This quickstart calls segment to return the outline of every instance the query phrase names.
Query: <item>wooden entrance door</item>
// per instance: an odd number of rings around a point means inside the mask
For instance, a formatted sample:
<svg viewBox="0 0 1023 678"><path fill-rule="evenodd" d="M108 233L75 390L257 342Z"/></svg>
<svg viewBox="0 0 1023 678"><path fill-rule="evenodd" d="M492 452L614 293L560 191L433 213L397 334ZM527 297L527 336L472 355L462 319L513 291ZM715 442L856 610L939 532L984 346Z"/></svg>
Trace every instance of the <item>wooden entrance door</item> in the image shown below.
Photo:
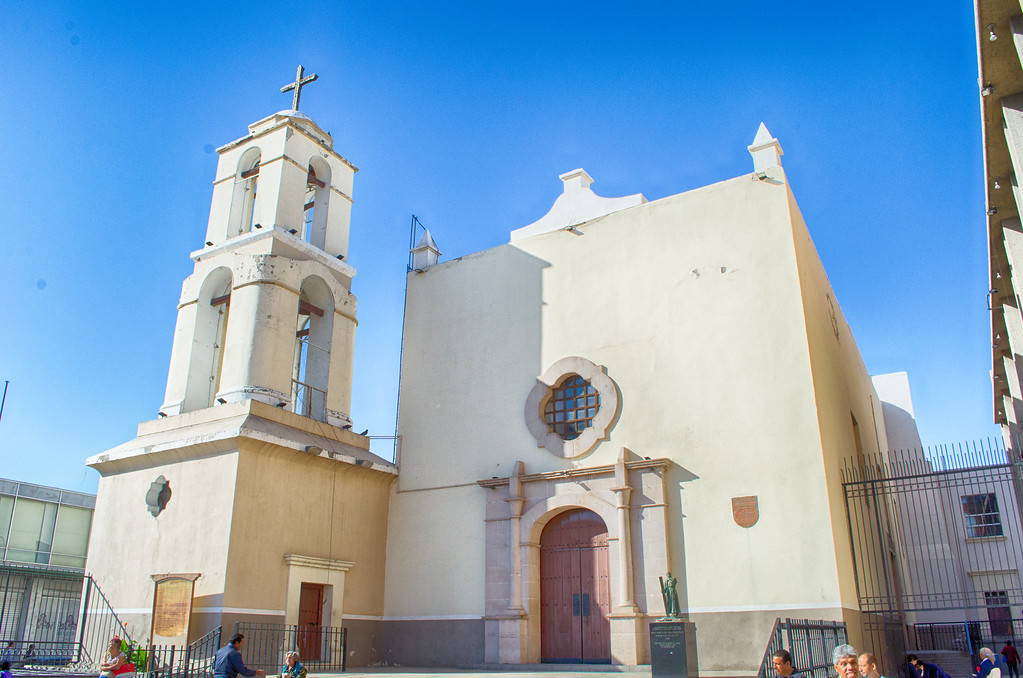
<svg viewBox="0 0 1023 678"><path fill-rule="evenodd" d="M574 509L558 515L545 526L540 539L541 657L543 662L568 663L610 663L610 603L608 569L607 528L601 518L593 512L585 509Z"/></svg>
<svg viewBox="0 0 1023 678"><path fill-rule="evenodd" d="M314 661L320 659L320 631L322 623L323 593L323 585L302 582L300 592L299 611L296 643L300 654L300 661Z"/></svg>

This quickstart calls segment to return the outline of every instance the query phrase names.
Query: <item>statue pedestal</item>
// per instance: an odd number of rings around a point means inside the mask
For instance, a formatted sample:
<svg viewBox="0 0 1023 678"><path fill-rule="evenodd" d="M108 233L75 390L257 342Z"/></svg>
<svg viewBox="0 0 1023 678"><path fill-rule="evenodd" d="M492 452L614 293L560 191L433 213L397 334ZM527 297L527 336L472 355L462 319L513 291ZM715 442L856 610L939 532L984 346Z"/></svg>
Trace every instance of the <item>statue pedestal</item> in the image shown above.
<svg viewBox="0 0 1023 678"><path fill-rule="evenodd" d="M689 658L688 645L692 644L695 650L695 625L690 622L678 621L651 622L649 628L651 671L651 678L689 678L688 664Z"/></svg>

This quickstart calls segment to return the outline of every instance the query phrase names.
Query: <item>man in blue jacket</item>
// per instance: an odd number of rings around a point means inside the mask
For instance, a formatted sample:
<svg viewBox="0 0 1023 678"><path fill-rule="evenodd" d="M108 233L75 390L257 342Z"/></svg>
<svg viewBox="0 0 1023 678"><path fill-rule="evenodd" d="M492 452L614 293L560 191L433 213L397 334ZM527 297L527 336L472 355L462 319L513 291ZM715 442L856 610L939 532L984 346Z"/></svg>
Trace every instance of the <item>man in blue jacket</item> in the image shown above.
<svg viewBox="0 0 1023 678"><path fill-rule="evenodd" d="M236 633L227 645L217 651L214 660L214 678L236 678L239 674L248 678L262 678L266 673L261 670L252 670L245 666L240 653L244 640L244 635Z"/></svg>

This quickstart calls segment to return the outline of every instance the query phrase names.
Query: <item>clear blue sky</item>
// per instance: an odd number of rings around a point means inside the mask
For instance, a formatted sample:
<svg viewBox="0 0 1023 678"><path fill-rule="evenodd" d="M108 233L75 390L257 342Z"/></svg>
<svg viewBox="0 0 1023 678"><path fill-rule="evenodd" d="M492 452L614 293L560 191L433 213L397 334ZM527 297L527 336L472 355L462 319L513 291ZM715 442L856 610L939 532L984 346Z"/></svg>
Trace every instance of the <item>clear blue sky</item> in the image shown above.
<svg viewBox="0 0 1023 678"><path fill-rule="evenodd" d="M7 111L0 118L0 205L4 283L0 291L0 380L11 380L0 428L0 476L93 492L98 478L83 459L133 438L138 421L152 419L162 403L180 286L193 267L188 254L203 244L218 146L245 135L248 124L291 104L280 91L300 63L320 78L303 92L302 110L333 134L336 149L362 170L356 176L349 261L360 271L353 284L359 303L353 418L357 430L393 433L407 243L411 213L430 228L446 260L507 242L509 232L542 216L560 192L559 173L583 166L601 196L643 193L652 200L750 172L749 145L762 119L784 147L783 165L870 373L907 370L925 444L997 436L992 420L983 179L972 2L866 2L853 8L817 2L730 3L723 12L710 3L383 3L379 2L107 3L59 1L6 7L0 15L0 86Z"/></svg>

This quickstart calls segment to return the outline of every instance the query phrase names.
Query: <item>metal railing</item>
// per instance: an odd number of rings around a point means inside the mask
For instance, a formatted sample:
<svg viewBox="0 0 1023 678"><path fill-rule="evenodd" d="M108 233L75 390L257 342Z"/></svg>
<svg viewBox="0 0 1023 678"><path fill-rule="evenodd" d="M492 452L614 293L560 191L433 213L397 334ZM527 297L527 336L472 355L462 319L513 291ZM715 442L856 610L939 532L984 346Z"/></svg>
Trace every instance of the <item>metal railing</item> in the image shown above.
<svg viewBox="0 0 1023 678"><path fill-rule="evenodd" d="M17 668L28 666L65 666L74 662L78 649L78 645L75 641L51 642L10 641L15 643L12 648L7 648L7 640L2 643L4 657L8 656L8 649L12 658L10 659L12 667Z"/></svg>
<svg viewBox="0 0 1023 678"><path fill-rule="evenodd" d="M148 678L212 678L215 655L220 646L221 636L221 627L218 627L185 647L170 645L150 645L147 650L146 667L137 666L136 676L144 675Z"/></svg>
<svg viewBox="0 0 1023 678"><path fill-rule="evenodd" d="M998 652L1007 640L1013 639L1015 635L1023 633L1023 619L1007 619L997 622L982 620L971 620L943 623L914 623L909 629L909 638L913 649L927 651L955 651L976 655L980 647L987 646Z"/></svg>
<svg viewBox="0 0 1023 678"><path fill-rule="evenodd" d="M1023 562L1023 541L1014 479L1023 471L1020 460L1012 460L998 442L934 450L893 451L852 461L842 470L861 611L880 614L940 610L959 610L988 607L982 592L1001 591L1006 598L1005 607L1023 605L1023 584L1018 577L1005 577L998 573L1017 569ZM961 612L951 615L950 621L970 616Z"/></svg>
<svg viewBox="0 0 1023 678"><path fill-rule="evenodd" d="M325 421L326 409L326 391L297 380L293 380L293 412L320 421Z"/></svg>
<svg viewBox="0 0 1023 678"><path fill-rule="evenodd" d="M80 668L98 668L101 659L111 639L115 635L130 644L131 638L107 599L91 576L85 576L77 642L79 652L73 662Z"/></svg>
<svg viewBox="0 0 1023 678"><path fill-rule="evenodd" d="M792 656L792 665L805 678L826 678L833 673L831 654L835 647L847 642L847 628L845 622L831 620L783 619L778 618L771 632L758 674L758 678L775 678L772 657L775 652L785 647Z"/></svg>
<svg viewBox="0 0 1023 678"><path fill-rule="evenodd" d="M291 650L298 650L301 664L311 673L316 672L346 671L347 627L306 626L239 622L235 626L235 632L245 634L244 657L247 667L265 670L268 675L280 673L284 663L285 653Z"/></svg>

